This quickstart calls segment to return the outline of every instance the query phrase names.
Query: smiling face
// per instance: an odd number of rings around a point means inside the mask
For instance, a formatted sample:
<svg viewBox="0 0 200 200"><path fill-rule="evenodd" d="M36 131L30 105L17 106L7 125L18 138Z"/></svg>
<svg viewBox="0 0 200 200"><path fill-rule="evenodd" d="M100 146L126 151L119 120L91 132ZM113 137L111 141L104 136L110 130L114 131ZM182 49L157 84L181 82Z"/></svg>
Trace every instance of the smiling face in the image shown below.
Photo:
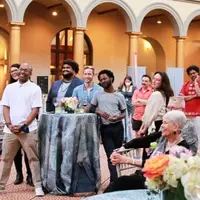
<svg viewBox="0 0 200 200"><path fill-rule="evenodd" d="M163 123L161 127L162 129L162 136L166 137L167 138L171 136L172 134L176 133L178 129L178 124L177 126L174 122L167 120L163 120Z"/></svg>
<svg viewBox="0 0 200 200"><path fill-rule="evenodd" d="M11 77L15 80L17 81L18 80L20 71L19 68L15 67L11 67L10 72Z"/></svg>
<svg viewBox="0 0 200 200"><path fill-rule="evenodd" d="M67 79L70 78L75 75L75 73L71 66L67 64L64 64L62 68L62 73L63 77Z"/></svg>
<svg viewBox="0 0 200 200"><path fill-rule="evenodd" d="M147 77L143 77L142 80L142 88L146 89L146 88L150 87L151 83L150 79Z"/></svg>
<svg viewBox="0 0 200 200"><path fill-rule="evenodd" d="M19 69L19 81L23 83L27 82L29 80L32 73L32 69L30 65L28 64L22 64Z"/></svg>
<svg viewBox="0 0 200 200"><path fill-rule="evenodd" d="M198 76L198 72L197 72L194 70L190 70L189 72L189 76L192 81L196 81L195 80Z"/></svg>
<svg viewBox="0 0 200 200"><path fill-rule="evenodd" d="M162 76L159 74L155 74L157 75L154 75L152 82L152 88L155 89L159 88L161 86L162 82Z"/></svg>
<svg viewBox="0 0 200 200"><path fill-rule="evenodd" d="M86 83L91 83L93 80L94 75L94 71L92 69L88 68L84 70L83 75L83 79L85 82Z"/></svg>

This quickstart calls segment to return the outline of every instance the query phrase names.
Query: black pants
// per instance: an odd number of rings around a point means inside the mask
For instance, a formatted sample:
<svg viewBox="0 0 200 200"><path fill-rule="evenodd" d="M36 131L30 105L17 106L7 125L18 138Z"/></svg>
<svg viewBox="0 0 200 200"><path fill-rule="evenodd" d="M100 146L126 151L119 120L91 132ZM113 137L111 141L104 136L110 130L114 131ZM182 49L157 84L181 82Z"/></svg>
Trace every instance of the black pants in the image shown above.
<svg viewBox="0 0 200 200"><path fill-rule="evenodd" d="M22 157L21 148L20 148L16 155L14 159L15 166L17 173L22 173ZM27 173L28 176L32 176L29 164L27 155L26 154L24 150L24 159L26 167Z"/></svg>
<svg viewBox="0 0 200 200"><path fill-rule="evenodd" d="M122 122L118 122L118 123L106 125L101 125L100 132L101 132L102 140L103 145L107 156L108 162L108 166L110 173L110 181L112 182L116 180L117 178L117 174L116 167L112 165L111 161L110 160L110 156L113 152L113 150L118 148L122 146L124 133L124 130Z"/></svg>
<svg viewBox="0 0 200 200"><path fill-rule="evenodd" d="M112 183L105 189L104 193L112 192L116 191L127 190L142 189L146 189L145 183L145 179L141 171L139 170L137 170L136 173L129 176L122 176L117 179L117 180Z"/></svg>

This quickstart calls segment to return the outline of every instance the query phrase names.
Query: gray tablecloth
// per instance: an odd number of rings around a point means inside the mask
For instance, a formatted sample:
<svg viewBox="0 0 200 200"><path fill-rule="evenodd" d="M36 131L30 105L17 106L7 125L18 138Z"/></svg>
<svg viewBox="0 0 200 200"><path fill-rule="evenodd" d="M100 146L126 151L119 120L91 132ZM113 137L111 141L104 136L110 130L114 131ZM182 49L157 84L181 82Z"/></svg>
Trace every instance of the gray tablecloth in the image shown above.
<svg viewBox="0 0 200 200"><path fill-rule="evenodd" d="M41 164L41 173L42 183L47 192L54 194L69 194L89 192L96 192L100 188L101 176L99 154L99 137L97 131L97 119L95 114L42 114L40 119L38 131L39 143L39 152Z"/></svg>
<svg viewBox="0 0 200 200"><path fill-rule="evenodd" d="M108 193L103 194L90 197L86 198L83 199L85 200L162 200L162 196L160 192L160 194L154 194L152 193L148 190L126 190L128 191L123 191Z"/></svg>

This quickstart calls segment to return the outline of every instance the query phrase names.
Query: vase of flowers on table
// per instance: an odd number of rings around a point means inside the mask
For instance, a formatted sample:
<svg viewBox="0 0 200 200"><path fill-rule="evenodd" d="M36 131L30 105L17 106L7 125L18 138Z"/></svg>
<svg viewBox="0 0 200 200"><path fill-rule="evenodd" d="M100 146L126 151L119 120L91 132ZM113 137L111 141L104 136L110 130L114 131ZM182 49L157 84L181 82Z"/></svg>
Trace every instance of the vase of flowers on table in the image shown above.
<svg viewBox="0 0 200 200"><path fill-rule="evenodd" d="M62 98L60 102L60 104L64 111L68 113L74 113L77 107L78 103L78 99L75 97L65 97L67 98Z"/></svg>
<svg viewBox="0 0 200 200"><path fill-rule="evenodd" d="M200 155L192 156L192 153L183 147L176 146L172 148L169 155L160 154L149 159L146 162L143 169L144 175L146 178L146 184L149 189L156 192L162 191L163 195L163 200L200 200Z"/></svg>

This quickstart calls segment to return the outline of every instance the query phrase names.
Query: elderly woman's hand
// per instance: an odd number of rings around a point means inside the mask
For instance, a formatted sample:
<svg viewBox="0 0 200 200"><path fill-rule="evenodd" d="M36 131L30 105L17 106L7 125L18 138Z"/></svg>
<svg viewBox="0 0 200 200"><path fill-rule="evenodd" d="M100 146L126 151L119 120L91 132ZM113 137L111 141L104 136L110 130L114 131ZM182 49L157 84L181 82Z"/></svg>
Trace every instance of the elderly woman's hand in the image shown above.
<svg viewBox="0 0 200 200"><path fill-rule="evenodd" d="M124 155L122 155L116 152L113 152L110 157L111 161L113 165L120 164L133 164L133 159Z"/></svg>

